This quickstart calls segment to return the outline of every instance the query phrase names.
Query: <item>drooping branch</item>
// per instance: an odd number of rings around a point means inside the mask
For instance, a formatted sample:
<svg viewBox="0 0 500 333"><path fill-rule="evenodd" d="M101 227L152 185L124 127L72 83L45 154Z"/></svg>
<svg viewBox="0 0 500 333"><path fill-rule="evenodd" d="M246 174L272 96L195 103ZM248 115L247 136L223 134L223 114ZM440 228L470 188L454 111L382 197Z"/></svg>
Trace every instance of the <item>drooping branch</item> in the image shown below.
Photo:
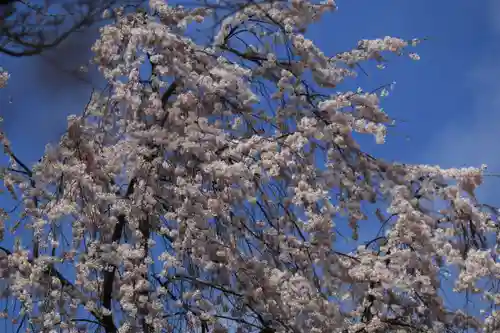
<svg viewBox="0 0 500 333"><path fill-rule="evenodd" d="M114 268L104 270L103 275L104 276L103 281L102 296L101 298L103 306L107 309L112 310L112 302L113 284L115 276L116 271L116 267L112 267ZM123 232L126 222L126 215L120 214L117 218L117 223L112 234L111 243L115 243L119 242L122 236ZM107 333L114 333L118 331L114 323L112 313L103 316L103 325ZM136 180L134 177L130 182L126 191L125 198L129 198L129 197L134 191Z"/></svg>

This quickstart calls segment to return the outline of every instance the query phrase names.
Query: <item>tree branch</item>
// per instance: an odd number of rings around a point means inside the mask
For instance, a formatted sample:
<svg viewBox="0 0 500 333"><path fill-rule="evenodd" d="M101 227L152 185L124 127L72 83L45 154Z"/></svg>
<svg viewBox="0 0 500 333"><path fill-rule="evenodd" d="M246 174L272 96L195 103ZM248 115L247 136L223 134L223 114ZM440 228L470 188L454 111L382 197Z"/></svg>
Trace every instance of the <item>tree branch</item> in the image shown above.
<svg viewBox="0 0 500 333"><path fill-rule="evenodd" d="M116 266L111 270L105 270L103 275L104 275L103 287L102 300L103 307L111 311L112 295L113 283L116 270ZM118 242L121 238L126 221L125 215L121 214L117 217L118 221L115 227L113 233L111 243ZM114 323L112 314L103 316L103 325L105 329L106 333L116 333L117 329ZM136 181L134 177L130 182L125 196L127 198L133 193Z"/></svg>

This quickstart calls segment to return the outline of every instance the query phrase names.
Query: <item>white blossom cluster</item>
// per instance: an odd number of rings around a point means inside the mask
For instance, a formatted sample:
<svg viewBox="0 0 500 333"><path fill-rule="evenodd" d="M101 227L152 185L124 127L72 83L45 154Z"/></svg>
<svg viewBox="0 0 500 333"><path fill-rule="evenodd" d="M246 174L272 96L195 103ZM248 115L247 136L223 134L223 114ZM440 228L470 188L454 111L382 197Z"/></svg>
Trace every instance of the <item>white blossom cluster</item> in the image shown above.
<svg viewBox="0 0 500 333"><path fill-rule="evenodd" d="M0 66L0 88L4 88L7 84L7 82L10 76L10 74L2 68Z"/></svg>
<svg viewBox="0 0 500 333"><path fill-rule="evenodd" d="M20 243L12 250L4 249L0 261L0 276L7 286L1 295L18 299L29 326L41 332L88 332L94 324L105 332L277 332L281 333L450 332L469 329L484 332L499 332L498 306L500 295L496 286L500 273L497 257L498 228L494 214L486 212L474 196L474 189L481 184L484 168L448 169L432 166L389 163L365 153L357 141L358 134L371 134L380 145L384 142L391 119L380 107L379 92L340 91L343 81L356 75L353 64L373 59L379 62L385 52L401 53L419 42L390 37L361 41L355 49L333 56L324 54L306 35L306 27L337 7L332 0L319 4L311 0L251 2L224 18L211 46L201 45L189 36L187 27L210 19L211 9L174 7L161 0L150 0L150 11L130 14L115 10L113 23L102 28L94 47L95 61L111 87L110 94L94 94L83 115L68 118L68 130L57 145L49 147L41 160L31 171L17 160L3 134L1 139L12 163L3 178L5 186L22 201L23 225L33 232L33 248ZM454 293L473 293L484 298L480 316L449 308L440 290L445 272L455 269ZM339 226L347 224L355 240L373 217L380 219L382 233L349 253L338 251ZM245 45L238 35L258 36L259 46ZM387 204L387 213L370 208L377 202ZM424 203L438 201L445 208L435 211ZM72 268L74 278L65 277L64 264ZM82 311L89 317L80 320Z"/></svg>

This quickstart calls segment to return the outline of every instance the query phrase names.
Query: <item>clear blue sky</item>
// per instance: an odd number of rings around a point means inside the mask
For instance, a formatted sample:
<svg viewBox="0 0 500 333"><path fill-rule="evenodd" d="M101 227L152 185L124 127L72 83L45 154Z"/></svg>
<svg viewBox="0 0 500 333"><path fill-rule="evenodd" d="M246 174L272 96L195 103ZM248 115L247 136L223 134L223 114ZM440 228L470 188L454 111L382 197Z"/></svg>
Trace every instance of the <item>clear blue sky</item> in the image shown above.
<svg viewBox="0 0 500 333"><path fill-rule="evenodd" d="M448 167L455 166L488 164L491 172L500 172L500 113L500 2L493 0L471 1L462 0L448 1L423 0L419 1L399 0L338 0L339 11L311 28L309 35L328 55L355 47L358 39L382 37L388 35L409 39L416 37L430 38L416 48L422 59L417 62L404 58L393 57L386 70L381 71L372 66L366 66L369 76L360 75L355 85L368 90L393 81L397 82L395 89L383 104L387 113L398 120L398 126L390 131L385 145L376 146L370 138L366 147L377 156L409 163L441 164ZM29 163L37 161L48 142L55 142L66 128L66 115L73 113L80 113L89 96L89 87L59 73L48 63L37 58L12 59L1 55L0 64L12 74L7 88L0 91L0 116L4 118L3 126L18 156ZM91 53L82 52L90 43L77 44L79 37L69 44L71 56L57 57L59 65L68 67L85 62ZM495 189L500 183L500 179L489 179L480 196L490 204L499 204Z"/></svg>

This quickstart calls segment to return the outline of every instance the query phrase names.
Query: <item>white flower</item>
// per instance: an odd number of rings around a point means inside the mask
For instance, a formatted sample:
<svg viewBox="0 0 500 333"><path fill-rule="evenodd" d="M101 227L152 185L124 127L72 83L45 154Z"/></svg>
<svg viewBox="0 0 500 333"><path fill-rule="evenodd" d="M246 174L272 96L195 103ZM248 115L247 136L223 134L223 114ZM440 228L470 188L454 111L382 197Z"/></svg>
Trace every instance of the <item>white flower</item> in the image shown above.
<svg viewBox="0 0 500 333"><path fill-rule="evenodd" d="M409 53L409 57L413 60L420 60L420 56L416 53Z"/></svg>

